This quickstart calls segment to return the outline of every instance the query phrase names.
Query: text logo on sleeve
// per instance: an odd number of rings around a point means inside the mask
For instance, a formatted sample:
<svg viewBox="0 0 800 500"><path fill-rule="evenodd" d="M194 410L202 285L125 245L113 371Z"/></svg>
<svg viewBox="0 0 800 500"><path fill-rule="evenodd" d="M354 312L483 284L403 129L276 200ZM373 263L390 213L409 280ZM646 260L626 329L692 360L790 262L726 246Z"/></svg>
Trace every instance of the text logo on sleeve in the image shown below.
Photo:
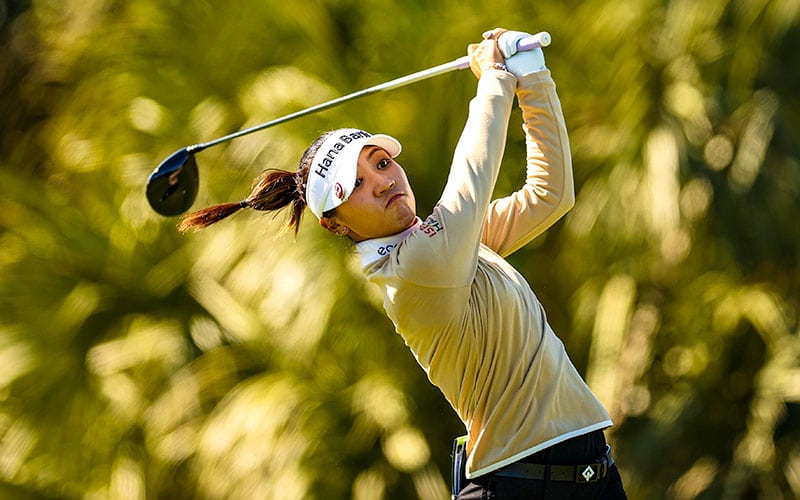
<svg viewBox="0 0 800 500"><path fill-rule="evenodd" d="M431 238L435 236L444 229L443 227L438 219L431 215L419 226L419 230L424 234Z"/></svg>

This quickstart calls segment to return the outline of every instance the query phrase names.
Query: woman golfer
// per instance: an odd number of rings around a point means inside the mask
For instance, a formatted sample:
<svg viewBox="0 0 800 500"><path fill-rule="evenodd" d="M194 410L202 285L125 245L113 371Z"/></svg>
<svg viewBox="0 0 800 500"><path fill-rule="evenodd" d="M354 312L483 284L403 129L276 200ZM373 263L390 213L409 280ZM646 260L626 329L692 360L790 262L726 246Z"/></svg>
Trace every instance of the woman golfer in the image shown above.
<svg viewBox="0 0 800 500"><path fill-rule="evenodd" d="M621 480L602 432L613 423L568 358L563 345L549 325L544 310L524 278L504 258L539 235L573 207L574 192L568 136L555 86L540 49L515 54L515 40L527 34L497 29L484 34L482 43L469 45L470 67L478 80L477 93L470 103L468 120L454 153L447 185L432 213L425 220L417 217L415 199L404 170L395 160L402 148L396 139L355 129L341 129L323 134L303 154L297 172L269 170L244 201L205 208L186 217L180 229L203 228L243 208L271 211L290 206L289 226L296 231L306 205L325 229L353 240L367 278L381 289L386 312L430 379L442 392L465 425L468 435L455 441L453 494L456 499L625 498ZM505 147L509 117L516 96L521 108L527 147L526 180L520 189L506 198L490 200Z"/></svg>

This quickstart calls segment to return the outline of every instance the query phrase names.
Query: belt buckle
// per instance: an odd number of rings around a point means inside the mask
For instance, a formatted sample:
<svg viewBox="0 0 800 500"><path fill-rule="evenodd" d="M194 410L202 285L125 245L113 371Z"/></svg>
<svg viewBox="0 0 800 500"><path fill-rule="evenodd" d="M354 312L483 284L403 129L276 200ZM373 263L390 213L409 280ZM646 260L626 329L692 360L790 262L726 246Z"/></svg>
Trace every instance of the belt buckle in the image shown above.
<svg viewBox="0 0 800 500"><path fill-rule="evenodd" d="M576 472L575 483L590 483L599 481L602 476L602 468L603 464L599 463L595 463L591 464L584 464L576 466Z"/></svg>
<svg viewBox="0 0 800 500"><path fill-rule="evenodd" d="M606 444L606 452L599 462L589 464L585 464L576 466L576 470L575 483L587 483L596 482L606 476L610 467L614 463L611 454L611 447Z"/></svg>

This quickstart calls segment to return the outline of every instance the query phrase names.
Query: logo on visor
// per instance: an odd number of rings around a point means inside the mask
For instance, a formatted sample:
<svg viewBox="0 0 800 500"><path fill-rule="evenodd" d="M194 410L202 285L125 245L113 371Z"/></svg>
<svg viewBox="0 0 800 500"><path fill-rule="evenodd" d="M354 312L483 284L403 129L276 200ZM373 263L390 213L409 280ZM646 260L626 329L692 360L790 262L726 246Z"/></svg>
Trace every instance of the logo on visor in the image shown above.
<svg viewBox="0 0 800 500"><path fill-rule="evenodd" d="M344 201L345 197L344 189L343 188L341 184L337 182L334 186L334 193L337 198L343 201Z"/></svg>

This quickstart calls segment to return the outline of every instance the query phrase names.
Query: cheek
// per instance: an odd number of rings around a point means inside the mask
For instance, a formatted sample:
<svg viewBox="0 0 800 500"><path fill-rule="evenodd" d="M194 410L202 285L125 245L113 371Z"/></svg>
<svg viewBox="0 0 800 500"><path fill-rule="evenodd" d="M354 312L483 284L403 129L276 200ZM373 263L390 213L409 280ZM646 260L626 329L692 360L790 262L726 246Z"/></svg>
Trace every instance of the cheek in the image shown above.
<svg viewBox="0 0 800 500"><path fill-rule="evenodd" d="M356 193L350 197L347 201L338 207L336 215L340 222L351 227L363 224L364 220L369 218L370 208L360 195L360 193Z"/></svg>
<svg viewBox="0 0 800 500"><path fill-rule="evenodd" d="M410 182L404 170L401 169L401 171L400 175L405 186L408 192L413 195L413 190L410 184Z"/></svg>
<svg viewBox="0 0 800 500"><path fill-rule="evenodd" d="M410 203L415 206L416 202L415 194L407 179L406 180L406 188Z"/></svg>

